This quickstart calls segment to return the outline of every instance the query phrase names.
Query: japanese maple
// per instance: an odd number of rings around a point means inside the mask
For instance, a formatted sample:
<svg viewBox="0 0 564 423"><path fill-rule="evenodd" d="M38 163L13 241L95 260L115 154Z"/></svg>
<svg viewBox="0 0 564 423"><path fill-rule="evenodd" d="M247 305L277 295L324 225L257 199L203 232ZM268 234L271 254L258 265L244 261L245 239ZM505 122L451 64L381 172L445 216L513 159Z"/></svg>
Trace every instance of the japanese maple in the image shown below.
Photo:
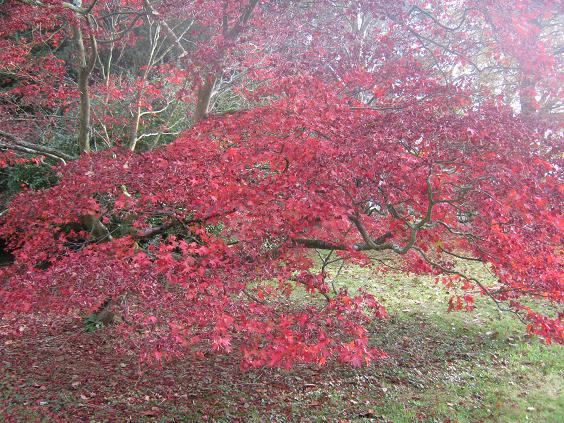
<svg viewBox="0 0 564 423"><path fill-rule="evenodd" d="M472 310L476 292L521 316L532 331L551 341L563 342L561 317L531 309L520 298L536 297L557 306L562 303L561 260L561 80L554 29L561 19L558 1L415 1L411 3L380 1L265 1L243 0L208 2L99 0L79 7L61 1L24 1L2 5L3 78L9 79L0 104L7 117L0 122L1 147L59 159L57 185L42 191L27 190L14 197L2 217L1 233L16 261L0 272L1 315L15 319L23 313L49 312L72 316L94 311L112 297L122 317L113 329L123 337L119 349L138 351L143 359L159 361L180 355L240 351L244 367L272 366L288 367L297 362L322 364L333 358L357 366L386 356L369 344L368 329L373 318L385 318L386 311L373 295L333 285L325 266L315 271L313 250L323 251L343 263L378 264L391 257L405 271L432 274L459 293L445 307ZM78 158L33 139L38 131L45 133L56 119L58 131L76 135ZM72 80L55 46L73 33L79 69ZM498 280L494 288L464 271L464 262L486 262ZM306 290L309 300L294 301L293 290ZM38 116L38 126L20 119L26 104L26 117ZM142 139L153 139L146 152L136 152ZM44 57L32 54L39 42L47 46ZM178 132L172 143L152 148Z"/></svg>

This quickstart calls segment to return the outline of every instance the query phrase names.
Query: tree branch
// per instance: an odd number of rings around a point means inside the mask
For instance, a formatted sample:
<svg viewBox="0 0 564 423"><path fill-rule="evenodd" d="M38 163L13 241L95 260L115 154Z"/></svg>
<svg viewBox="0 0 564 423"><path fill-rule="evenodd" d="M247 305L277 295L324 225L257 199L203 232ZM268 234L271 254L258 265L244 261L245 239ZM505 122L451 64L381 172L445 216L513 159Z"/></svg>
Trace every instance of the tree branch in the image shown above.
<svg viewBox="0 0 564 423"><path fill-rule="evenodd" d="M33 144L22 140L18 137L10 133L0 130L0 136L11 141L2 143L2 147L6 148L34 154L43 154L50 157L60 160L64 163L68 160L73 160L77 158L67 154L50 148L38 145Z"/></svg>
<svg viewBox="0 0 564 423"><path fill-rule="evenodd" d="M158 19L163 28L163 29L167 36L171 39L180 58L189 54L181 43L180 40L164 19ZM153 7L149 1L150 0L144 0L144 4L146 9L151 12L152 16L159 18L159 14Z"/></svg>
<svg viewBox="0 0 564 423"><path fill-rule="evenodd" d="M348 250L347 246L340 244L336 244L329 242L321 240L316 239L296 238L291 239L292 242L308 248L311 248L325 250L338 250L342 251L344 250Z"/></svg>
<svg viewBox="0 0 564 423"><path fill-rule="evenodd" d="M445 273L449 274L456 275L468 281L476 284L481 290L484 293L495 303L499 311L504 312L511 312L515 314L519 319L522 323L526 323L524 319L516 311L509 309L503 308L500 301L496 298L492 292L476 278L468 276L456 270L452 270L445 267L438 263L432 261L428 257L419 247L412 248L430 265L440 270Z"/></svg>
<svg viewBox="0 0 564 423"><path fill-rule="evenodd" d="M208 215L201 218L192 219L187 222L183 222L180 218L174 217L172 221L158 226L149 228L132 233L131 236L135 239L140 239L149 238L156 235L162 233L168 229L178 226L184 226L187 224L199 223L203 223L214 218L227 215L234 213L237 209L231 209L224 212L219 212Z"/></svg>

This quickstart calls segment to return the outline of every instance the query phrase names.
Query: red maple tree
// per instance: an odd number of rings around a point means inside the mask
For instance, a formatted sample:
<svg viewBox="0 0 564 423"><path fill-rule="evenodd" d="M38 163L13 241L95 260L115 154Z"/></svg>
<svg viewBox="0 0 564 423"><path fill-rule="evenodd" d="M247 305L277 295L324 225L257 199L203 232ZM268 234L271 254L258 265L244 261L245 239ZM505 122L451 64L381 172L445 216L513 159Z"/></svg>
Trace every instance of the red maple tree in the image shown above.
<svg viewBox="0 0 564 423"><path fill-rule="evenodd" d="M1 316L16 319L20 314L46 312L76 316L113 298L123 319L113 329L122 336L121 349L139 351L143 359L159 361L183 354L240 350L244 367L271 366L287 367L297 362L323 363L333 358L357 366L386 355L368 344L367 328L372 318L384 318L387 312L370 293L332 286L325 264L337 262L367 264L397 256L396 265L407 271L436 275L460 292L449 301L449 309L474 309L473 291L522 316L531 330L548 340L563 341L561 319L529 308L519 298L535 297L557 305L562 302L561 261L561 80L555 36L561 4L557 1L342 1L275 1L237 0L208 2L103 0L80 6L65 2L28 0L0 5L3 89L0 95L0 147L58 159L59 184L42 191L25 190L10 201L0 232L16 260L0 272ZM494 288L465 273L463 263L477 261L489 264L498 281ZM60 133L72 134L79 158L52 145ZM291 300L296 288L320 297L309 302ZM321 270L313 270L312 249L326 252ZM176 140L158 148L164 134ZM70 50L62 59L61 44ZM140 143L151 140L140 153Z"/></svg>

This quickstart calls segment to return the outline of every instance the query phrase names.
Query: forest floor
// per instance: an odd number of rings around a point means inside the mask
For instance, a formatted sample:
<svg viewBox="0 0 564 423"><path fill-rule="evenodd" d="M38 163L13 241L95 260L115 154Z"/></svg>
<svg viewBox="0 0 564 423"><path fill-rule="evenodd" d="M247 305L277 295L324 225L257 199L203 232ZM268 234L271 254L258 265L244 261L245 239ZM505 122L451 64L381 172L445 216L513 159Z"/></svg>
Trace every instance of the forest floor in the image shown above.
<svg viewBox="0 0 564 423"><path fill-rule="evenodd" d="M45 331L35 336L0 340L0 421L133 421L185 422L200 421L233 422L293 421L380 422L564 422L564 350L562 346L545 344L525 334L525 327L511 314L501 314L490 300L478 299L476 311L447 313L448 294L430 278L397 273L382 274L353 266L341 274L340 283L356 287L365 286L383 300L391 317L375 324L371 335L375 344L387 352L391 358L367 368L357 369L335 365L321 367L299 366L289 371L266 369L242 373L234 356L214 356L204 360L170 363L162 369L141 369L135 357L116 356L113 351L111 328L104 328L92 333L82 333L76 325L68 325L54 332L50 323L45 321Z"/></svg>

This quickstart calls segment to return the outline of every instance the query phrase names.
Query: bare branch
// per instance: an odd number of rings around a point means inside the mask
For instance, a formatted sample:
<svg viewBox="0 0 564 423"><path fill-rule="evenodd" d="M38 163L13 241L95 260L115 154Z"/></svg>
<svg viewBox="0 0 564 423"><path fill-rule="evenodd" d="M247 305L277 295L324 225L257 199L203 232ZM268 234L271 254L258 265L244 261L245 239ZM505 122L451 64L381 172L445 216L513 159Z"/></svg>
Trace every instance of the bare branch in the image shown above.
<svg viewBox="0 0 564 423"><path fill-rule="evenodd" d="M461 259L470 261L483 262L483 260L479 258L464 256L451 252L439 246L439 249L443 252L454 257Z"/></svg>
<svg viewBox="0 0 564 423"><path fill-rule="evenodd" d="M146 9L151 12L152 16L158 20L162 26L164 31L168 37L172 41L179 56L179 58L188 55L188 53L182 44L180 40L164 19L159 19L159 13L154 9L149 0L145 0L144 3Z"/></svg>
<svg viewBox="0 0 564 423"><path fill-rule="evenodd" d="M18 137L10 133L0 130L0 137L10 140L1 145L5 148L37 154L43 154L50 157L55 158L64 162L67 160L73 160L77 158L67 154L50 148L38 145L33 144L22 140Z"/></svg>
<svg viewBox="0 0 564 423"><path fill-rule="evenodd" d="M477 279L473 277L468 276L456 270L449 269L429 259L429 258L421 249L417 247L413 247L413 250L417 252L428 264L440 270L444 273L449 274L456 275L464 279L477 285L481 290L485 294L492 299L499 311L504 312L511 312L515 314L519 319L522 323L526 323L522 316L515 311L511 309L502 308L501 304L502 304L486 286Z"/></svg>
<svg viewBox="0 0 564 423"><path fill-rule="evenodd" d="M292 238L291 241L295 243L308 248L312 248L324 250L337 250L341 251L349 249L347 246L340 244L336 244L329 242L321 240L316 239L296 238Z"/></svg>
<svg viewBox="0 0 564 423"><path fill-rule="evenodd" d="M462 16L459 23L455 27L450 27L446 25L441 23L436 17L427 11L419 7L414 5L410 10L407 15L411 15L415 11L416 11L426 16L432 20L436 24L445 30L453 32L461 28L465 21L467 16L468 12L472 10L476 10L476 8L466 8L463 12Z"/></svg>

